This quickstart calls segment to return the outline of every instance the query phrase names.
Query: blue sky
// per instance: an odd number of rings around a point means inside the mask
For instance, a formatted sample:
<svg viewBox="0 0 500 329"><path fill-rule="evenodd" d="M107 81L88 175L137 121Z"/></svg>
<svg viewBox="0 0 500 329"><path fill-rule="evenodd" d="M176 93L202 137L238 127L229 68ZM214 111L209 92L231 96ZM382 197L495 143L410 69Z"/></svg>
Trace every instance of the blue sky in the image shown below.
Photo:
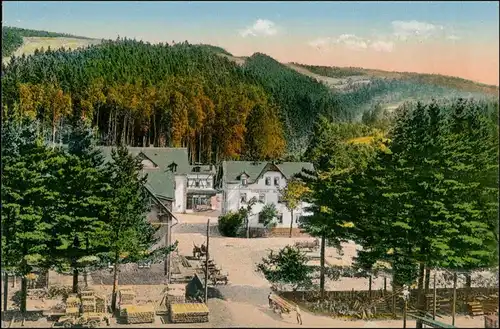
<svg viewBox="0 0 500 329"><path fill-rule="evenodd" d="M496 2L393 2L257 2L149 2L145 1L111 2L98 1L36 2L7 1L2 3L4 25L8 25L89 35L93 37L114 37L118 34L148 35L152 39L168 41L172 38L192 37L196 33L202 36L212 31L228 36L259 18L267 19L286 27L288 32L308 36L325 29L352 28L359 30L382 29L388 28L387 22L413 20L455 25L455 27L464 29L473 28L480 22L488 27L498 26L498 7Z"/></svg>
<svg viewBox="0 0 500 329"><path fill-rule="evenodd" d="M97 38L108 38L115 39L118 35L153 42L188 41L192 43L206 43L222 46L235 55L250 55L257 51L266 53L282 61L296 61L322 65L343 65L449 74L485 81L482 77L488 71L498 72L498 28L499 14L498 1L443 2L322 2L307 1L299 2L195 2L153 2L143 1L113 2L95 1L91 2L77 1L43 2L3 1L2 5L3 25L67 33ZM468 63L483 62L481 69L471 66L458 69L464 62ZM499 80L491 75L489 80Z"/></svg>

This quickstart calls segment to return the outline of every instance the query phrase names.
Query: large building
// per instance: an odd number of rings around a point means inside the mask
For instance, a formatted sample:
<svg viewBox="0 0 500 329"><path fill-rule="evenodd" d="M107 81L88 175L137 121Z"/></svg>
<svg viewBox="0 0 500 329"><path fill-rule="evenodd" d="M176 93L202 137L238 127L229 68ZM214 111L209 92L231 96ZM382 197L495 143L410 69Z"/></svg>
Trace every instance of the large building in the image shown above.
<svg viewBox="0 0 500 329"><path fill-rule="evenodd" d="M259 220L259 213L265 204L272 203L276 206L278 213L277 224L276 228L289 228L292 220L295 229L301 216L307 215L305 208L309 206L307 203L303 202L294 211L294 218L291 218L291 213L287 208L281 197L280 190L286 187L287 181L296 174L300 173L304 169L314 171L313 164L304 162L284 162L280 163L274 162L230 161L223 161L219 169L217 177L218 186L222 191L222 214L232 211L236 211L242 207L246 207L250 199L255 198L260 201L252 207L251 214L249 221L249 226L253 228L264 228L261 220Z"/></svg>
<svg viewBox="0 0 500 329"><path fill-rule="evenodd" d="M213 208L212 202L213 198L216 194L214 187L214 182L215 168L210 165L189 165L187 148L133 147L127 148L131 154L140 158L143 166L142 172L147 175L147 187L174 213L183 213L204 210ZM112 147L101 147L106 158L110 159Z"/></svg>

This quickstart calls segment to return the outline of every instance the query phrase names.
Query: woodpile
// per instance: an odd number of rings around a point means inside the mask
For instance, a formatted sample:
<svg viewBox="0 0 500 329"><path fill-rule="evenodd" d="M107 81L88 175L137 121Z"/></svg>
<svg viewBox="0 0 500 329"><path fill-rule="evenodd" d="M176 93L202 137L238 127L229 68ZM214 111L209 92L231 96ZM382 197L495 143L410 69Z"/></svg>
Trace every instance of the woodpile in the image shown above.
<svg viewBox="0 0 500 329"><path fill-rule="evenodd" d="M119 309L119 316L121 317L125 317L126 315L126 309L135 306L131 304L120 304Z"/></svg>
<svg viewBox="0 0 500 329"><path fill-rule="evenodd" d="M472 316L479 316L484 314L483 309L481 302L477 301L473 302L471 302L467 303L468 311L469 315Z"/></svg>
<svg viewBox="0 0 500 329"><path fill-rule="evenodd" d="M170 318L171 322L176 323L201 323L208 322L209 310L207 306L203 303L186 303L184 304L171 304L170 309Z"/></svg>
<svg viewBox="0 0 500 329"><path fill-rule="evenodd" d="M127 324L151 323L153 323L155 318L155 310L153 305L140 305L142 306L128 305L124 310L124 316Z"/></svg>
<svg viewBox="0 0 500 329"><path fill-rule="evenodd" d="M181 304L185 303L186 288L185 285L181 284L171 284L167 289L167 294L166 294L168 306L170 306L170 304Z"/></svg>
<svg viewBox="0 0 500 329"><path fill-rule="evenodd" d="M96 312L99 313L107 313L107 305L105 296L95 295L96 307Z"/></svg>
<svg viewBox="0 0 500 329"><path fill-rule="evenodd" d="M72 307L68 308L67 306L65 313L66 313L66 316L73 317L78 317L79 315L79 308L77 307Z"/></svg>
<svg viewBox="0 0 500 329"><path fill-rule="evenodd" d="M83 311L83 313L95 313L96 311L96 300L95 296L83 296L82 295L81 300Z"/></svg>
<svg viewBox="0 0 500 329"><path fill-rule="evenodd" d="M119 291L119 296L120 304L128 305L133 304L136 296L135 292L129 289L123 289Z"/></svg>
<svg viewBox="0 0 500 329"><path fill-rule="evenodd" d="M72 297L68 297L66 301L66 308L78 308L80 304L80 302L79 298L75 296L70 296Z"/></svg>

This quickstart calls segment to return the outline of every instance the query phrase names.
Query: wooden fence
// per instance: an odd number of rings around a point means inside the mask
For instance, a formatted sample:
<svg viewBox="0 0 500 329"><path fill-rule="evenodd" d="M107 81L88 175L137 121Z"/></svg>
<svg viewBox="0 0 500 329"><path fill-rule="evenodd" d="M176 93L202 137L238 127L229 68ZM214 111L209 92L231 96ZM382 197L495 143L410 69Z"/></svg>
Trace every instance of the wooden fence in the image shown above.
<svg viewBox="0 0 500 329"><path fill-rule="evenodd" d="M325 291L325 300L330 301L350 303L353 301L368 305L373 301L379 301L378 304L386 304L392 314L402 314L403 304L401 294L393 295L392 291L376 290L364 290L358 291L352 290L350 291ZM457 288L456 309L456 313L463 313L467 312L467 302L472 301L479 301L485 307L494 299L498 300L498 288L494 287L474 287L469 289L465 288ZM320 299L318 291L286 291L278 293L281 297L306 306L318 303ZM447 314L451 313L451 306L453 299L453 288L436 288L437 302L437 312ZM410 291L410 299L408 303L409 308L417 309L418 291L415 289ZM429 311L432 311L433 290L431 288L426 294L428 302L427 305Z"/></svg>

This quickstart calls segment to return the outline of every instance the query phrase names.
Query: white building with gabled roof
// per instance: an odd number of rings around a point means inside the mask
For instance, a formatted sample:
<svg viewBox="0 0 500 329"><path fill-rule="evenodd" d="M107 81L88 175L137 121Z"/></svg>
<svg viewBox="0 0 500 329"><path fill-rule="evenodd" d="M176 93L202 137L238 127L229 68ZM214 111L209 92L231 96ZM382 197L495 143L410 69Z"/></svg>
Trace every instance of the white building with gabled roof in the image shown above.
<svg viewBox="0 0 500 329"><path fill-rule="evenodd" d="M302 171L302 169L313 171L314 167L311 163L303 162L284 162L280 163L266 162L240 161L223 161L219 169L217 176L217 184L222 193L222 200L221 213L225 214L231 211L236 212L242 207L246 207L249 200L255 197L259 202L252 207L251 214L249 221L249 226L253 228L264 228L264 226L259 218L259 213L266 204L271 203L275 204L279 215L277 219L277 228L289 228L291 220L293 223L293 228L297 228L298 221L302 215L311 215L304 210L310 205L303 202L294 211L294 219L291 218L291 213L283 202L279 191L286 187L288 180Z"/></svg>

